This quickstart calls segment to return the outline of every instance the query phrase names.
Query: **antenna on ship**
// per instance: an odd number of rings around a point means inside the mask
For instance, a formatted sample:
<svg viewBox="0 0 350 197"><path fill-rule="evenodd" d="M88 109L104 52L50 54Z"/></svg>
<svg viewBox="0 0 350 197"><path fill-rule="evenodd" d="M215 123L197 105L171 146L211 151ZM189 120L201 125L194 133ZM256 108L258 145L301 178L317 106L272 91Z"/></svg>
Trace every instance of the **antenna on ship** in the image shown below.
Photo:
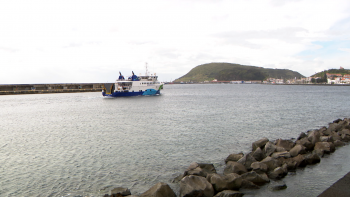
<svg viewBox="0 0 350 197"><path fill-rule="evenodd" d="M145 69L146 67L146 71L145 76L148 76L148 66L146 61Z"/></svg>

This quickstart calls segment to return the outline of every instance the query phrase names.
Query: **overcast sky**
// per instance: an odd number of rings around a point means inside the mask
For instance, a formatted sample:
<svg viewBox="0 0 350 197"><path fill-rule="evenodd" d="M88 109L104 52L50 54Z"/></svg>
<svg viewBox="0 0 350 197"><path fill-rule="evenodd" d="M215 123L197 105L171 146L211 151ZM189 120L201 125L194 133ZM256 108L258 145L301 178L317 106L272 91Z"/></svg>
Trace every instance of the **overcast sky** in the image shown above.
<svg viewBox="0 0 350 197"><path fill-rule="evenodd" d="M174 80L184 75L197 65L214 62L226 62L270 68L290 69L307 76L326 69L343 67L350 70L350 0L345 0L0 0L0 84L47 83L93 83L114 82L120 71L126 76L131 75L131 71L144 74L147 61L150 73L157 73L161 81Z"/></svg>

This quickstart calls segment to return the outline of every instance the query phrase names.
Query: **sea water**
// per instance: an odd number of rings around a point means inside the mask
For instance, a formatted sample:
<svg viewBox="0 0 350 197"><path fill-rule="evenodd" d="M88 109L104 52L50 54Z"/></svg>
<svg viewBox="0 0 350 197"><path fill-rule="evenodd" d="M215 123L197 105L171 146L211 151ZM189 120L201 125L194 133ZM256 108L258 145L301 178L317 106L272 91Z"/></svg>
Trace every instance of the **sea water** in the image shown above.
<svg viewBox="0 0 350 197"><path fill-rule="evenodd" d="M267 137L271 140L296 138L301 132L326 126L335 119L350 117L350 86L273 85L242 84L186 84L182 85L165 85L159 96L153 96L122 98L103 98L99 92L79 93L21 95L0 96L0 196L101 196L114 187L128 187L136 195L144 192L158 182L168 183L177 194L180 186L172 180L182 173L192 162L213 163L219 173L225 168L224 159L231 153L248 153L251 149L251 143L263 137ZM289 188L281 192L270 192L266 186L257 191L246 191L246 195L257 196L306 196L316 196L348 172L350 169L349 146L341 148L327 158L323 158L320 164L309 166L287 176L284 180Z"/></svg>

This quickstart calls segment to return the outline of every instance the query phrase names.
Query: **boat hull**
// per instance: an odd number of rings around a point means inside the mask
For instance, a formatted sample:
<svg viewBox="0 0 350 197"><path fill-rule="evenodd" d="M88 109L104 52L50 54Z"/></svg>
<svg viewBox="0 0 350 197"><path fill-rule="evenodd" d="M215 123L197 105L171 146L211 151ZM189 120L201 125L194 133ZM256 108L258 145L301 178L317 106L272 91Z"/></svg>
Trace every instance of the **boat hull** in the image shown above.
<svg viewBox="0 0 350 197"><path fill-rule="evenodd" d="M140 92L126 92L120 91L114 92L110 94L106 94L105 92L102 92L102 95L108 97L123 97L140 96L147 96L158 95L160 94L160 90L151 89L147 89L147 90Z"/></svg>

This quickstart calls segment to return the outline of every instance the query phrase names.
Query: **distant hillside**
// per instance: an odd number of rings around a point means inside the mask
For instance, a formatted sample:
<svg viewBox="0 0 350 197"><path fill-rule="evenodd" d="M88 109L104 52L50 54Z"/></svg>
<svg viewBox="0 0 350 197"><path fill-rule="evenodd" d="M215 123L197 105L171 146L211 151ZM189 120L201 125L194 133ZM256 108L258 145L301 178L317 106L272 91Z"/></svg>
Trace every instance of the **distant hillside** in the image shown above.
<svg viewBox="0 0 350 197"><path fill-rule="evenodd" d="M207 64L200 65L194 68L188 73L182 77L174 81L177 82L183 81L186 82L190 81L195 82L202 82L206 80L211 81L215 79L219 81L227 81L246 80L244 81L251 80L259 80L261 81L268 78L276 78L291 79L296 77L298 78L305 77L297 72L285 69L268 69L259 67L251 66L246 66L237 64L225 63L211 63Z"/></svg>
<svg viewBox="0 0 350 197"><path fill-rule="evenodd" d="M326 71L319 72L311 76L312 77L324 77L326 73L335 74L342 74L342 75L346 74L350 74L350 70L348 69L330 69L328 70L324 70Z"/></svg>

